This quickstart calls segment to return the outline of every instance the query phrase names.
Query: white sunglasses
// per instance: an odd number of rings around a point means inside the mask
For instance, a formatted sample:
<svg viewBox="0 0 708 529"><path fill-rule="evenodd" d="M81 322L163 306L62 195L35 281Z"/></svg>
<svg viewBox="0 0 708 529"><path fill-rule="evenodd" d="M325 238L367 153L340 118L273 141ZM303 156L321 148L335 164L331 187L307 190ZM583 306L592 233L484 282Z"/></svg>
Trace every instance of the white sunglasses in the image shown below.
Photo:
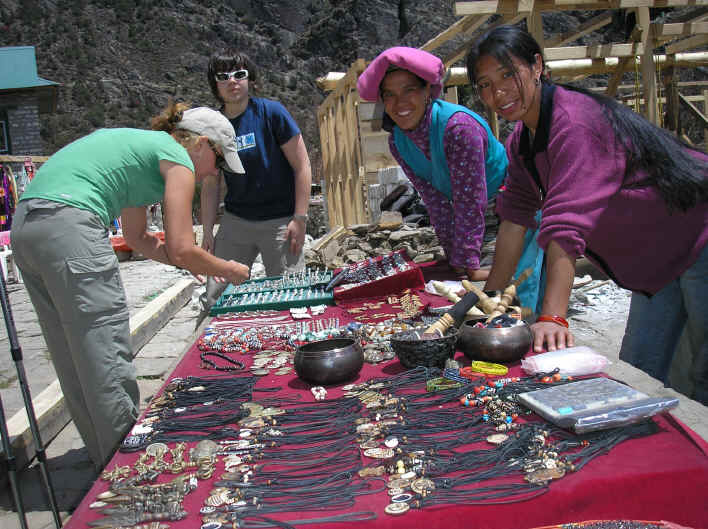
<svg viewBox="0 0 708 529"><path fill-rule="evenodd" d="M248 78L248 70L244 69L228 72L220 72L215 74L215 78L217 82L226 82L233 78L233 79L237 81L244 80Z"/></svg>

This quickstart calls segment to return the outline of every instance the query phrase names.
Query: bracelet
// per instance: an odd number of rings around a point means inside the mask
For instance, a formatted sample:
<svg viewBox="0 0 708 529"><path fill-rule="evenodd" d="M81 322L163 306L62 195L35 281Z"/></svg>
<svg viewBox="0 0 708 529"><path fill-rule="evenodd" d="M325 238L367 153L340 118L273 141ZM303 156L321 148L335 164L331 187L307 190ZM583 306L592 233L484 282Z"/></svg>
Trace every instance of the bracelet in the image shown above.
<svg viewBox="0 0 708 529"><path fill-rule="evenodd" d="M458 382L441 377L437 377L426 382L426 391L431 392L443 391L449 389L458 388L463 385L459 382Z"/></svg>
<svg viewBox="0 0 708 529"><path fill-rule="evenodd" d="M556 315L543 315L543 314L537 317L537 322L552 322L565 327L566 328L570 327L568 321L564 318L560 316Z"/></svg>
<svg viewBox="0 0 708 529"><path fill-rule="evenodd" d="M472 361L468 369L473 372L491 375L504 375L508 373L508 367L501 364L494 363L481 361Z"/></svg>
<svg viewBox="0 0 708 529"><path fill-rule="evenodd" d="M481 372L474 371L470 365L466 367L462 367L459 372L461 376L469 380L467 381L480 379Z"/></svg>

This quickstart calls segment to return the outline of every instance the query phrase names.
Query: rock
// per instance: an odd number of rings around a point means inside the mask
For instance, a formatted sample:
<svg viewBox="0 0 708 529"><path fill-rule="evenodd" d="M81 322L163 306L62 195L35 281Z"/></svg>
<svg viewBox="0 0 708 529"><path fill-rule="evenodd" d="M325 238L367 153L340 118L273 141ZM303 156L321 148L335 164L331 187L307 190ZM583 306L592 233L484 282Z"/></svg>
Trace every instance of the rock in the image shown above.
<svg viewBox="0 0 708 529"><path fill-rule="evenodd" d="M372 228L372 224L357 224L353 225L347 226L347 229L351 231L355 234L361 236L366 235Z"/></svg>
<svg viewBox="0 0 708 529"><path fill-rule="evenodd" d="M414 263L421 263L433 261L436 257L431 253L426 253L422 254L419 254L415 256L416 257L412 259Z"/></svg>
<svg viewBox="0 0 708 529"><path fill-rule="evenodd" d="M347 250L344 254L346 262L352 263L362 261L368 257L366 253L357 249Z"/></svg>
<svg viewBox="0 0 708 529"><path fill-rule="evenodd" d="M358 248L368 254L371 254L373 250L372 245L370 244L366 241L362 241L358 243Z"/></svg>
<svg viewBox="0 0 708 529"><path fill-rule="evenodd" d="M409 240L414 239L419 236L419 230L402 229L391 233L389 240L393 242L399 242L405 240Z"/></svg>
<svg viewBox="0 0 708 529"><path fill-rule="evenodd" d="M401 213L397 211L382 211L381 216L378 223L378 228L382 230L395 230L399 228L403 225L403 218Z"/></svg>
<svg viewBox="0 0 708 529"><path fill-rule="evenodd" d="M322 259L327 266L334 258L338 256L340 249L340 244L335 240L331 240L321 251Z"/></svg>
<svg viewBox="0 0 708 529"><path fill-rule="evenodd" d="M332 260L327 262L327 268L332 269L341 268L345 267L345 263L343 259L339 256L335 256Z"/></svg>

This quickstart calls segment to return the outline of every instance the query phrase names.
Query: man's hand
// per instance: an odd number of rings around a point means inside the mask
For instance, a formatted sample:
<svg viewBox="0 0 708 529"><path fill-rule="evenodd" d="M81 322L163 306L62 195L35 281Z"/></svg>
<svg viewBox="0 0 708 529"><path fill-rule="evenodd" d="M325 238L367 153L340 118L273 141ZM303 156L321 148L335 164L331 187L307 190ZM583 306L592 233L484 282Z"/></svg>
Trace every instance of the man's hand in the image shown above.
<svg viewBox="0 0 708 529"><path fill-rule="evenodd" d="M214 253L214 237L212 233L204 232L203 237L201 248L213 255Z"/></svg>
<svg viewBox="0 0 708 529"><path fill-rule="evenodd" d="M304 245L305 233L305 225L304 221L296 219L292 219L287 226L287 230L286 239L289 243L289 250L292 255L299 255Z"/></svg>

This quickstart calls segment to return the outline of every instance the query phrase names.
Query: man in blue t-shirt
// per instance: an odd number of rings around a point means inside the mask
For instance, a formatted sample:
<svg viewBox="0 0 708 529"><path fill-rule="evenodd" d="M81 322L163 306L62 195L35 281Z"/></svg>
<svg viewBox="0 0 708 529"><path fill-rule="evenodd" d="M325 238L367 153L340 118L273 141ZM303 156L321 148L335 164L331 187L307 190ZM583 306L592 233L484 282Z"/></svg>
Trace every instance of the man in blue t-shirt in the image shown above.
<svg viewBox="0 0 708 529"><path fill-rule="evenodd" d="M309 158L300 130L292 117L280 102L249 96L249 89L256 91L258 78L256 67L244 53L228 49L213 54L209 63L207 75L212 92L223 105L221 110L231 122L235 131L235 143L246 174L223 171L227 190L224 202L225 210L216 238L212 234L220 198L220 181L217 176L204 181L201 194L202 220L204 232L202 247L220 257L238 261L250 267L260 252L268 277L282 275L284 271L301 268L304 262L302 254L311 186L311 170ZM206 295L201 299L206 310L215 303L225 286L208 278Z"/></svg>

